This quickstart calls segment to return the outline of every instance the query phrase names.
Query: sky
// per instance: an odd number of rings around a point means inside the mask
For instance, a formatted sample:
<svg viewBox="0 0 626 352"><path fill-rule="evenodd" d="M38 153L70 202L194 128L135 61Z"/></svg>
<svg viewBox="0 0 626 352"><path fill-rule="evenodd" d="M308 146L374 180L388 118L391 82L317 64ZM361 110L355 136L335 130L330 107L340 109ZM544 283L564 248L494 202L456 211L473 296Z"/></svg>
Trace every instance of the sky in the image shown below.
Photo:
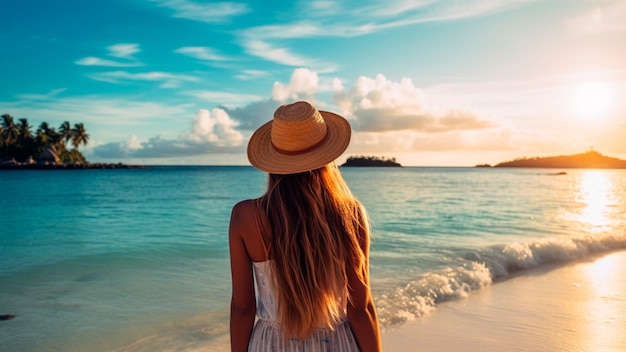
<svg viewBox="0 0 626 352"><path fill-rule="evenodd" d="M305 99L321 110L333 111L349 119L353 130L351 144L338 162L356 154L394 157L404 166L469 166L491 164L524 157L579 154L592 148L606 155L626 159L626 0L437 0L281 1L218 2L194 0L22 0L0 2L3 24L0 33L0 83L0 113L28 119L34 130L44 121L57 128L65 121L84 124L90 137L88 145L79 147L89 161L140 164L247 165L246 143L255 129L271 119L278 106Z"/></svg>

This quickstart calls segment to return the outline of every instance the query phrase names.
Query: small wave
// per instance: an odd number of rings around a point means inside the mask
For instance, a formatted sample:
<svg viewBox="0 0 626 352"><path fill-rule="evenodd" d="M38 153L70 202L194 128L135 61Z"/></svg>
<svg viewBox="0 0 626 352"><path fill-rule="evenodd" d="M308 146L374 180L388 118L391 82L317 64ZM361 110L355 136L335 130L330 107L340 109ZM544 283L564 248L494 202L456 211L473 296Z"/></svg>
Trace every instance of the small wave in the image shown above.
<svg viewBox="0 0 626 352"><path fill-rule="evenodd" d="M459 266L450 267L434 272L427 273L401 287L385 293L376 298L377 309L381 326L387 327L423 316L432 312L438 303L467 297L470 293L507 278L512 274L545 265L571 262L610 251L626 249L626 235L618 236L611 235L607 236L590 236L574 238L546 238L527 243L515 242L463 253L458 260Z"/></svg>
<svg viewBox="0 0 626 352"><path fill-rule="evenodd" d="M505 245L496 245L482 252L474 252L468 255L463 259L482 262L489 268L494 280L503 279L516 272L537 267L548 264L569 262L582 259L597 254L609 251L626 249L626 236L608 235L610 236L590 236L571 238L563 237L545 238L529 243L516 242Z"/></svg>

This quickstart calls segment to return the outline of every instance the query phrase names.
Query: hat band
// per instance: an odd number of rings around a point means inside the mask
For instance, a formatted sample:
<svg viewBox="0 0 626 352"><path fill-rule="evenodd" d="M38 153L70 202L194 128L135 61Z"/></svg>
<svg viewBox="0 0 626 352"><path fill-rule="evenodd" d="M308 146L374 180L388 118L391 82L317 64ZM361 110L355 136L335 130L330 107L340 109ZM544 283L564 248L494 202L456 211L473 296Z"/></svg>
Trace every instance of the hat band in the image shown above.
<svg viewBox="0 0 626 352"><path fill-rule="evenodd" d="M328 138L329 133L326 133L324 137L317 143L307 148L301 150L297 150L291 151L284 150L278 147L272 142L271 143L272 148L277 152L284 155L292 156L304 154L312 151L316 149L325 142Z"/></svg>

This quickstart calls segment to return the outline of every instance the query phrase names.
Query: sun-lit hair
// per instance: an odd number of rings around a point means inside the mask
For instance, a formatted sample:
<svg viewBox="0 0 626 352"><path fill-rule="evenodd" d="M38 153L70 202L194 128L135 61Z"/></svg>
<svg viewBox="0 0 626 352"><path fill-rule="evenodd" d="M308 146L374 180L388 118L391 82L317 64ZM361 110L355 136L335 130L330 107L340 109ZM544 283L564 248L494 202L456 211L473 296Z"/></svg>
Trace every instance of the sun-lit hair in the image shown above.
<svg viewBox="0 0 626 352"><path fill-rule="evenodd" d="M272 261L276 287L278 320L287 338L306 338L319 328L332 329L345 315L345 306L348 295L347 268L354 270L361 281L365 282L366 258L359 244L359 234L369 236L369 225L364 208L352 194L334 162L319 169L307 172L285 175L269 174L268 191L261 201L268 216L272 231L269 254Z"/></svg>

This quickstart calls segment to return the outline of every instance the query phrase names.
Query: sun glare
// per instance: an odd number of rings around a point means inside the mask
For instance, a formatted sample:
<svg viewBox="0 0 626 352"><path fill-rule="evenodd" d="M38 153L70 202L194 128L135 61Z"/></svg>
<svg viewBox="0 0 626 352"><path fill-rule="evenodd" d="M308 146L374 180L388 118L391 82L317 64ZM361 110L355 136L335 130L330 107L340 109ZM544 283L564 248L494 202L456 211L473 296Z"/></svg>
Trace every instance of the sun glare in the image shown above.
<svg viewBox="0 0 626 352"><path fill-rule="evenodd" d="M592 226L593 230L604 230L613 223L610 216L613 201L612 197L613 189L613 185L609 177L602 171L595 170L583 172L579 181L576 199L583 207L579 210L578 216L576 216L577 220Z"/></svg>
<svg viewBox="0 0 626 352"><path fill-rule="evenodd" d="M587 82L579 84L575 87L572 98L572 107L575 114L581 118L588 120L598 120L607 117L614 105L614 93L611 85L606 82Z"/></svg>

